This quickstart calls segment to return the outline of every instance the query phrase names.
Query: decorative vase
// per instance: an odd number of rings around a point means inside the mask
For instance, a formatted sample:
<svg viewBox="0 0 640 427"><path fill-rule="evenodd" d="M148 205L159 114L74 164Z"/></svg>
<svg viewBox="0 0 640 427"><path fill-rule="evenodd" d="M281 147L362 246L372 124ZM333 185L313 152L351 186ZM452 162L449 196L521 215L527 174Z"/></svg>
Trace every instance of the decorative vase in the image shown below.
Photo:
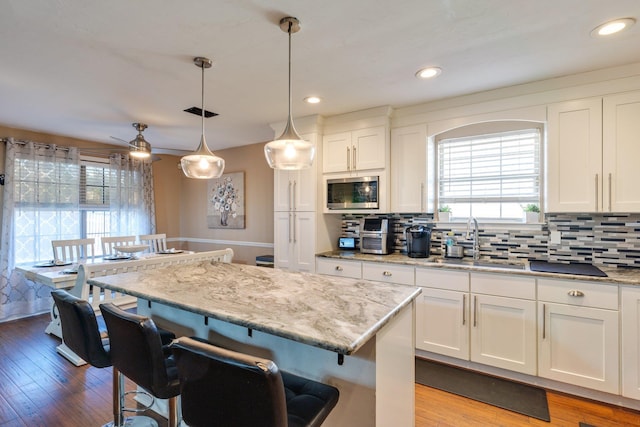
<svg viewBox="0 0 640 427"><path fill-rule="evenodd" d="M540 214L539 212L525 212L526 216L526 223L537 223L539 222Z"/></svg>
<svg viewBox="0 0 640 427"><path fill-rule="evenodd" d="M450 212L438 212L438 220L442 222L449 222L450 220Z"/></svg>

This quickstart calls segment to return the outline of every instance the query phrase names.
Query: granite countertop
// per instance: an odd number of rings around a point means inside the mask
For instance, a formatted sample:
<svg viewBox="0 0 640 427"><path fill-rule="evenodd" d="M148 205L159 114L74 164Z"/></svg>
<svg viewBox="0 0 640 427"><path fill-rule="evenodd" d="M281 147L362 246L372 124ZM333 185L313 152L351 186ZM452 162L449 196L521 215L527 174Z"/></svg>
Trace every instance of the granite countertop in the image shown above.
<svg viewBox="0 0 640 427"><path fill-rule="evenodd" d="M318 257L371 262L406 265L420 267L453 269L523 275L570 280L578 280L629 285L640 285L640 268L625 268L599 267L608 277L598 277L579 275L539 272L529 270L528 262L522 261L479 260L484 262L482 266L473 266L470 259L465 258L465 262L448 262L438 255L427 258L412 258L400 253L394 253L386 255L363 254L357 251L330 251L317 254ZM515 264L521 265L523 269L516 269L508 267Z"/></svg>
<svg viewBox="0 0 640 427"><path fill-rule="evenodd" d="M398 313L418 296L422 290L416 287L287 271L247 265L213 262L198 262L145 271L126 273L89 279L88 283L213 318L347 355L354 353L371 338Z"/></svg>

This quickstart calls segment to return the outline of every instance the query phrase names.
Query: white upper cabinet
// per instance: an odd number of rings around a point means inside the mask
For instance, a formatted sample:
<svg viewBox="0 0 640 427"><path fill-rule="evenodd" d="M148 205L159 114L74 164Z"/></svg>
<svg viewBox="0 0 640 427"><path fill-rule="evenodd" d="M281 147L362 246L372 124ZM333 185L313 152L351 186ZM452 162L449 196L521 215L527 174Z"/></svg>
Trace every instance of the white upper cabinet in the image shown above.
<svg viewBox="0 0 640 427"><path fill-rule="evenodd" d="M384 125L376 127L356 130L349 132L343 132L324 136L323 141L323 172L327 173L344 172L355 173L362 170L383 169L386 167L388 144L387 129Z"/></svg>
<svg viewBox="0 0 640 427"><path fill-rule="evenodd" d="M391 211L399 213L415 213L427 211L427 125L418 125L392 129L391 134Z"/></svg>
<svg viewBox="0 0 640 427"><path fill-rule="evenodd" d="M591 98L548 105L547 179L547 212L594 212L600 210L600 197L602 193L602 98Z"/></svg>
<svg viewBox="0 0 640 427"><path fill-rule="evenodd" d="M637 160L640 156L640 145L638 139L640 128L640 92L631 92L622 94L564 102L549 105L548 110L547 193L547 212L640 212L640 186L636 185L640 177L640 170L637 166Z"/></svg>
<svg viewBox="0 0 640 427"><path fill-rule="evenodd" d="M640 168L637 163L640 158L640 91L604 97L603 102L603 207L602 211L615 212L640 212Z"/></svg>

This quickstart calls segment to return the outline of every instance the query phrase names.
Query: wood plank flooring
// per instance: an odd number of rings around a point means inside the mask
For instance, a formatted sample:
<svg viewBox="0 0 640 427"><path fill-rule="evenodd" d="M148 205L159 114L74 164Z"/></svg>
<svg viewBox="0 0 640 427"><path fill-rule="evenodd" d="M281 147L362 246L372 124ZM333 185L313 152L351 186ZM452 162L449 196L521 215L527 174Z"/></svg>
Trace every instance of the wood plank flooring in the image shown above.
<svg viewBox="0 0 640 427"><path fill-rule="evenodd" d="M111 408L111 368L99 369L87 366L77 368L54 351L60 340L43 333L49 319L48 314L0 324L0 427L32 427L36 426L77 427L100 426L112 419ZM640 426L640 413L625 409L548 391L551 424L424 386L416 384L416 427L501 426L565 426L578 427L580 421L598 427ZM162 427L166 427L166 420L149 412ZM134 387L128 383L127 390ZM129 400L128 406L135 405Z"/></svg>

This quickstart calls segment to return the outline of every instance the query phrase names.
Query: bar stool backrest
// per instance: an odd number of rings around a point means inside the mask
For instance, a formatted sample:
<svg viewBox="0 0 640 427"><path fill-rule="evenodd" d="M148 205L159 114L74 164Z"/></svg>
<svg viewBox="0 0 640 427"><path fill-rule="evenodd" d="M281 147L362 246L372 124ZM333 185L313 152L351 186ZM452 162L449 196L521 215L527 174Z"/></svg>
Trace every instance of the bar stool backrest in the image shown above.
<svg viewBox="0 0 640 427"><path fill-rule="evenodd" d="M238 426L287 427L288 418L284 385L279 369L273 361L225 349L184 337L172 342L171 348L176 360L181 383L181 400L183 419L190 427L203 427L213 425Z"/></svg>
<svg viewBox="0 0 640 427"><path fill-rule="evenodd" d="M54 258L55 262L68 262L77 263L93 259L95 255L95 238L89 238L86 239L51 240Z"/></svg>
<svg viewBox="0 0 640 427"><path fill-rule="evenodd" d="M99 330L94 310L90 304L86 301L76 297L64 290L56 289L51 294L58 309L64 342L71 350L88 363L94 367L101 368L111 366L111 361L109 353L108 338L103 338Z"/></svg>

